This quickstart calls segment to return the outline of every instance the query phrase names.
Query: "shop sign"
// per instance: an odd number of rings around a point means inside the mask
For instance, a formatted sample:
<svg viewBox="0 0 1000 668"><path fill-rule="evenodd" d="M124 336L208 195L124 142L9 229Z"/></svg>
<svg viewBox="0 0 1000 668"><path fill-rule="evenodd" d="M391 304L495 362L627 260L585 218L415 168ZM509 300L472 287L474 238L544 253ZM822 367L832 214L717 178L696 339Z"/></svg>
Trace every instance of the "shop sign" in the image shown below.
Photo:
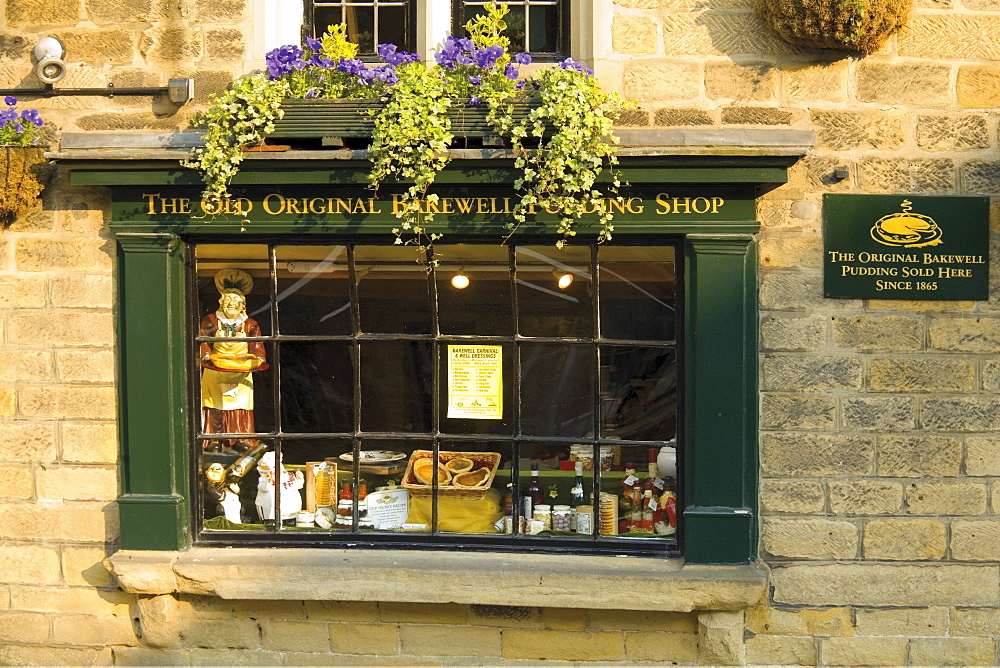
<svg viewBox="0 0 1000 668"><path fill-rule="evenodd" d="M824 297L832 298L935 300L987 300L989 295L988 278L989 271L988 232L989 201L987 197L826 194L824 200Z"/></svg>

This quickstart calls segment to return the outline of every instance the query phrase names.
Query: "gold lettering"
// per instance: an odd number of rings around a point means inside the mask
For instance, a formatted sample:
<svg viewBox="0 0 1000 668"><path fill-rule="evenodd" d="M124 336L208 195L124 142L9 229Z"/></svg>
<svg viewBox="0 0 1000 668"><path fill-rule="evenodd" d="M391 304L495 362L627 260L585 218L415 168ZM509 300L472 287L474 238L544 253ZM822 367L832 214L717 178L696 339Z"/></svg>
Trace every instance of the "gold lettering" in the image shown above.
<svg viewBox="0 0 1000 668"><path fill-rule="evenodd" d="M148 206L147 215L155 215L155 200L161 197L159 194L145 194L145 193L140 196L147 199Z"/></svg>
<svg viewBox="0 0 1000 668"><path fill-rule="evenodd" d="M710 202L708 198L702 197L695 197L692 202L692 208L694 212L698 214L702 214L706 213L710 210L711 206ZM703 203L703 208L699 209L700 203Z"/></svg>
<svg viewBox="0 0 1000 668"><path fill-rule="evenodd" d="M457 206L460 213L468 214L472 211L473 203L473 198L457 198L456 201Z"/></svg>
<svg viewBox="0 0 1000 668"><path fill-rule="evenodd" d="M324 214L328 211L324 205L323 207L323 198L313 198L308 201L308 205L309 213L316 214Z"/></svg>
<svg viewBox="0 0 1000 668"><path fill-rule="evenodd" d="M668 193L658 193L655 199L656 203L660 208L655 212L659 215L665 215L670 213L671 211L670 205L668 200L669 196Z"/></svg>
<svg viewBox="0 0 1000 668"><path fill-rule="evenodd" d="M488 198L477 198L477 213L487 213L486 209L486 205L488 201Z"/></svg>
<svg viewBox="0 0 1000 668"><path fill-rule="evenodd" d="M633 214L640 214L644 212L644 206L643 202L640 198L636 197L632 197L627 200L625 204L628 211Z"/></svg>
<svg viewBox="0 0 1000 668"><path fill-rule="evenodd" d="M724 198L718 197L712 197L712 213L717 215L719 207L724 206L725 202Z"/></svg>
<svg viewBox="0 0 1000 668"><path fill-rule="evenodd" d="M273 193L266 196L262 204L265 212L271 215L278 215L284 212L285 208L285 199L281 194ZM272 210L271 203L272 198L276 198L278 205L277 210Z"/></svg>
<svg viewBox="0 0 1000 668"><path fill-rule="evenodd" d="M392 214L397 216L402 212L406 211L406 207L404 197L402 194L392 194Z"/></svg>

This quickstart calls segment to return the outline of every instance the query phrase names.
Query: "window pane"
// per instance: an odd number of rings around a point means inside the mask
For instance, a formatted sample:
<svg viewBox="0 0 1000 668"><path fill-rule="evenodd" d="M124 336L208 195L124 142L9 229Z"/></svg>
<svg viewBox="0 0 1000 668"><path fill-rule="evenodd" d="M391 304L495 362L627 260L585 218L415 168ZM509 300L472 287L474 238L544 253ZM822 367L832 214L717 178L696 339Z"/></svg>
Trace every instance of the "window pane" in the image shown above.
<svg viewBox="0 0 1000 668"><path fill-rule="evenodd" d="M595 471L590 460L584 467L580 450L592 451L592 447L581 445L568 445L564 443L540 444L520 444L518 497L518 511L525 521L520 524L519 532L526 535L553 535L578 538L591 538L596 528L592 518L593 495ZM581 463L579 477L575 465L579 459Z"/></svg>
<svg viewBox="0 0 1000 668"><path fill-rule="evenodd" d="M593 337L593 314L591 288L590 248L586 246L569 247L559 250L551 246L539 247L518 246L515 250L517 291L520 334L524 336L586 338Z"/></svg>
<svg viewBox="0 0 1000 668"><path fill-rule="evenodd" d="M636 346L601 346L601 437L631 440L666 441L672 439L676 435L677 387L677 363L674 349Z"/></svg>
<svg viewBox="0 0 1000 668"><path fill-rule="evenodd" d="M360 6L352 4L344 8L344 21L347 25L347 38L359 46L359 54L370 54L375 53L375 8L370 6Z"/></svg>
<svg viewBox="0 0 1000 668"><path fill-rule="evenodd" d="M506 526L514 527L511 522L505 522L505 499L510 479L512 445L508 442L482 443L455 441L441 441L438 463L442 472L437 489L437 531L453 533L480 534L507 533ZM417 508L426 503L427 497L417 497L413 500Z"/></svg>
<svg viewBox="0 0 1000 668"><path fill-rule="evenodd" d="M558 40L560 33L559 7L555 5L531 5L529 9L529 34L528 47L531 52L542 53L551 53L559 50Z"/></svg>
<svg viewBox="0 0 1000 668"><path fill-rule="evenodd" d="M395 4L393 5L380 5L378 9L378 26L377 43L393 43L402 50L411 50L408 38L409 33L408 18L408 10L405 4Z"/></svg>
<svg viewBox="0 0 1000 668"><path fill-rule="evenodd" d="M512 344L503 345L490 342L442 342L439 366L440 382L440 432L451 434L512 434L513 424L514 348Z"/></svg>
<svg viewBox="0 0 1000 668"><path fill-rule="evenodd" d="M415 262L413 249L392 247L357 247L355 258L361 331L369 333L400 334L427 334L431 332L431 319L427 272L424 267Z"/></svg>
<svg viewBox="0 0 1000 668"><path fill-rule="evenodd" d="M520 347L521 361L521 434L543 436L586 437L593 435L594 372L594 350L592 345L525 343Z"/></svg>
<svg viewBox="0 0 1000 668"><path fill-rule="evenodd" d="M362 396L361 425L362 430L372 432L389 432L428 433L431 429L433 378L432 344L428 342L404 341L366 341L361 343L361 392Z"/></svg>
<svg viewBox="0 0 1000 668"><path fill-rule="evenodd" d="M598 251L599 264L601 337L630 340L671 341L676 337L676 276L675 251L673 247L602 247Z"/></svg>
<svg viewBox="0 0 1000 668"><path fill-rule="evenodd" d="M358 462L357 502L360 531L425 532L430 530L431 521L424 511L429 511L430 496L419 497L426 499L424 507L418 505L414 487L415 481L405 484L404 476L415 451L431 451L433 441L413 439L366 439L361 442L361 455ZM352 461L345 463L345 468L354 465Z"/></svg>
<svg viewBox="0 0 1000 668"><path fill-rule="evenodd" d="M282 432L351 432L354 428L354 376L352 356L353 343L337 341L312 342L284 342L280 343L281 412Z"/></svg>
<svg viewBox="0 0 1000 668"><path fill-rule="evenodd" d="M196 247L198 313L202 316L219 312L223 289L227 292L238 290L244 298L245 304L239 308L257 323L263 336L271 334L270 297L270 268L267 245L237 245L201 244Z"/></svg>
<svg viewBox="0 0 1000 668"><path fill-rule="evenodd" d="M676 531L676 491L675 480L669 479L660 472L657 463L660 447L622 446L619 451L623 465L621 471L616 470L602 475L602 492L617 497L618 534L626 537L639 538L673 535ZM672 495L674 508L666 509Z"/></svg>
<svg viewBox="0 0 1000 668"><path fill-rule="evenodd" d="M200 414L199 433L206 435L217 434L243 434L270 433L274 430L273 411L272 374L269 361L273 359L273 346L259 342L240 342L238 335L235 340L223 340L199 343L197 353L200 367L199 398ZM230 438L208 443L206 447L228 449L236 446L246 438ZM211 329L202 329L206 336L218 335ZM241 370L255 366L253 370Z"/></svg>
<svg viewBox="0 0 1000 668"><path fill-rule="evenodd" d="M301 508L305 515L297 515L294 527L288 529L297 531L321 532L336 529L350 528L350 524L336 523L337 502L342 480L350 485L352 481L351 466L342 457L350 458L353 449L350 439L317 438L313 439L287 439L282 442L283 460L287 469L302 472L304 485L299 491ZM286 501L283 493L281 505L285 505ZM294 503L293 498L287 503Z"/></svg>
<svg viewBox="0 0 1000 668"><path fill-rule="evenodd" d="M273 453L273 443L265 440L249 443L246 452L225 451L221 452L201 451L198 458L201 474L199 494L205 530L264 530L263 522L257 511L257 503L259 476L257 466L267 452Z"/></svg>
<svg viewBox="0 0 1000 668"><path fill-rule="evenodd" d="M346 246L286 246L275 248L277 283L277 305L279 332L286 335L350 335L352 330L348 268Z"/></svg>
<svg viewBox="0 0 1000 668"><path fill-rule="evenodd" d="M439 253L440 266L435 271L437 286L440 333L445 334L495 336L509 336L513 334L513 321L510 284L509 256L507 247L464 245L442 246Z"/></svg>

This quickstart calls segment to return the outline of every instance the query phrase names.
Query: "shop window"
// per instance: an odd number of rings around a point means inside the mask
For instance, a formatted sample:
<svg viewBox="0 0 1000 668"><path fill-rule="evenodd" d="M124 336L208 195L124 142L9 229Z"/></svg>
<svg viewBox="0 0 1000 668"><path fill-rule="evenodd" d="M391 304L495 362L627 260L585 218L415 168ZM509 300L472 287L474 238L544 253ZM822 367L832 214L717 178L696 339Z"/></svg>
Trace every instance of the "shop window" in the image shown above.
<svg viewBox="0 0 1000 668"><path fill-rule="evenodd" d="M510 49L514 52L521 51L531 53L538 58L552 57L568 53L567 42L569 19L567 14L568 4L567 0L514 0L506 2L510 11L505 19L507 26L506 36L510 39ZM470 19L483 12L484 0L474 1L455 0L453 4L453 34L460 35L464 34L464 26Z"/></svg>
<svg viewBox="0 0 1000 668"><path fill-rule="evenodd" d="M414 51L416 42L416 0L306 0L305 28L307 33L316 36L324 33L329 25L346 24L348 39L359 46L359 55L375 55L378 43L391 43L406 51Z"/></svg>
<svg viewBox="0 0 1000 668"><path fill-rule="evenodd" d="M676 552L676 445L679 426L678 251L674 245L573 245L560 251L549 245L441 244L438 266L430 271L413 262L412 249L351 243L295 245L283 243L194 244L191 330L201 382L192 384L193 452L198 474L196 514L202 543L469 545L492 549L565 548L582 551L668 555Z"/></svg>

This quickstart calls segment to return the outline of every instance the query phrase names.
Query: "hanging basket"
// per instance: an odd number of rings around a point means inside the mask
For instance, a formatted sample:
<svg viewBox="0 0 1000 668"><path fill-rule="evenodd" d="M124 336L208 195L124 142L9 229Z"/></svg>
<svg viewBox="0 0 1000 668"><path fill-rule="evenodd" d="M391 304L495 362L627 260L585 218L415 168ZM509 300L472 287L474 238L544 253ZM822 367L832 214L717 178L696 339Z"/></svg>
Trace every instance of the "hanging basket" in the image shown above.
<svg viewBox="0 0 1000 668"><path fill-rule="evenodd" d="M0 146L0 175L2 182L0 189L0 228L5 229L30 208L47 183L50 175L49 166L44 156L44 149L33 147L9 146Z"/></svg>
<svg viewBox="0 0 1000 668"><path fill-rule="evenodd" d="M756 0L756 10L759 16L786 41L792 44L814 48L860 51L866 53L872 53L879 50L888 38L905 25L913 0Z"/></svg>

